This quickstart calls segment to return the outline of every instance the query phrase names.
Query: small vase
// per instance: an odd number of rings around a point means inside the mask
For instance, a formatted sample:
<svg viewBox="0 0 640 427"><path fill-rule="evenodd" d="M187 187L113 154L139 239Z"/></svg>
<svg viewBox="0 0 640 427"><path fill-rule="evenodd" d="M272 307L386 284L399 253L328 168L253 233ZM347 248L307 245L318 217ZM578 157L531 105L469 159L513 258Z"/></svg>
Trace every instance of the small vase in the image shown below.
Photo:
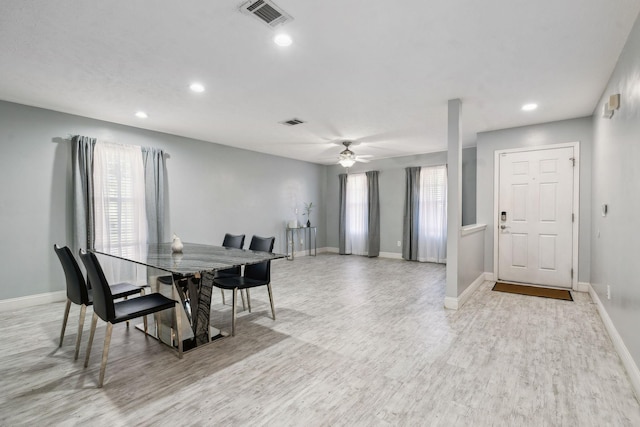
<svg viewBox="0 0 640 427"><path fill-rule="evenodd" d="M174 234L173 237L172 246L171 244L172 253L182 253L183 249L183 244L181 240L178 236Z"/></svg>
<svg viewBox="0 0 640 427"><path fill-rule="evenodd" d="M310 221L308 218L306 225L308 227L312 226L311 225Z"/></svg>

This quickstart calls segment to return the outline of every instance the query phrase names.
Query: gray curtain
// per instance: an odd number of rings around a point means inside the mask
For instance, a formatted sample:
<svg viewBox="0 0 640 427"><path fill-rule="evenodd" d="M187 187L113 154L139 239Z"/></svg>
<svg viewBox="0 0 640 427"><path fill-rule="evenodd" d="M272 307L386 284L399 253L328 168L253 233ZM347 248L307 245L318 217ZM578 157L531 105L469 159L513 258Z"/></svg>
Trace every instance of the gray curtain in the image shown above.
<svg viewBox="0 0 640 427"><path fill-rule="evenodd" d="M346 254L346 201L347 179L347 174L340 174L339 177L339 244L339 254Z"/></svg>
<svg viewBox="0 0 640 427"><path fill-rule="evenodd" d="M403 223L403 238L402 255L405 260L418 260L418 216L419 196L420 174L420 167L409 167L405 169L406 173L406 182L405 201Z"/></svg>
<svg viewBox="0 0 640 427"><path fill-rule="evenodd" d="M95 240L93 232L95 219L94 213L93 194L93 153L97 139L77 135L72 138L72 169L73 191L73 210L74 214L73 225L73 249L76 254L80 248L87 250L93 248Z"/></svg>
<svg viewBox="0 0 640 427"><path fill-rule="evenodd" d="M142 147L142 153L145 177L145 194L146 210L148 226L148 243L160 243L165 242L164 232L165 220L165 202L164 197L166 186L166 172L165 153L160 149L148 147Z"/></svg>
<svg viewBox="0 0 640 427"><path fill-rule="evenodd" d="M375 257L379 256L380 248L380 209L379 200L378 171L370 171L366 173L368 188L368 257Z"/></svg>

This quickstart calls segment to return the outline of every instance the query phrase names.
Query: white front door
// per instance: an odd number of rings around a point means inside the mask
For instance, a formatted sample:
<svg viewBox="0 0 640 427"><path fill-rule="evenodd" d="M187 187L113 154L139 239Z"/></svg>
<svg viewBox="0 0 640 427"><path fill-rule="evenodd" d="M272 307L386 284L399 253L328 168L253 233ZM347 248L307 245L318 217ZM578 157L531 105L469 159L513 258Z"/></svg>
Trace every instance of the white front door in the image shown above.
<svg viewBox="0 0 640 427"><path fill-rule="evenodd" d="M515 152L501 153L499 159L498 246L498 279L501 280L568 288L572 287L574 177L574 147L564 147Z"/></svg>

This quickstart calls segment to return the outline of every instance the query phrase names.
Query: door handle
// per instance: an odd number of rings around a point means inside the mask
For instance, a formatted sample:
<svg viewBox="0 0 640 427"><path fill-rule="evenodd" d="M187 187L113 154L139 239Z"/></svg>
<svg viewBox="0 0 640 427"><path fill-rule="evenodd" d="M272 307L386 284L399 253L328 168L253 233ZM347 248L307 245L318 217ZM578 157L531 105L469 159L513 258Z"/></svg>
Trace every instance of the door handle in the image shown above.
<svg viewBox="0 0 640 427"><path fill-rule="evenodd" d="M504 230L509 227L505 225L501 225L500 227L503 231Z"/></svg>

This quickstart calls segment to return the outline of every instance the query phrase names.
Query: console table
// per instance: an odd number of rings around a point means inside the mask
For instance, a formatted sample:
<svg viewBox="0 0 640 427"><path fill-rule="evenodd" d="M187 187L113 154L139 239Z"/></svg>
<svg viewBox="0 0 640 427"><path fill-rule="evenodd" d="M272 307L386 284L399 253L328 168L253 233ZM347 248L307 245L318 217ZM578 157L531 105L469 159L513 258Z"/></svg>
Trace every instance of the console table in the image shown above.
<svg viewBox="0 0 640 427"><path fill-rule="evenodd" d="M296 242L301 232L305 238L305 244L310 256L311 254L311 240L313 240L313 256L317 256L317 227L313 226L308 227L286 227L286 256L288 260L293 260L295 251ZM291 252L289 255L289 248L291 248ZM313 239L310 238L313 233Z"/></svg>

